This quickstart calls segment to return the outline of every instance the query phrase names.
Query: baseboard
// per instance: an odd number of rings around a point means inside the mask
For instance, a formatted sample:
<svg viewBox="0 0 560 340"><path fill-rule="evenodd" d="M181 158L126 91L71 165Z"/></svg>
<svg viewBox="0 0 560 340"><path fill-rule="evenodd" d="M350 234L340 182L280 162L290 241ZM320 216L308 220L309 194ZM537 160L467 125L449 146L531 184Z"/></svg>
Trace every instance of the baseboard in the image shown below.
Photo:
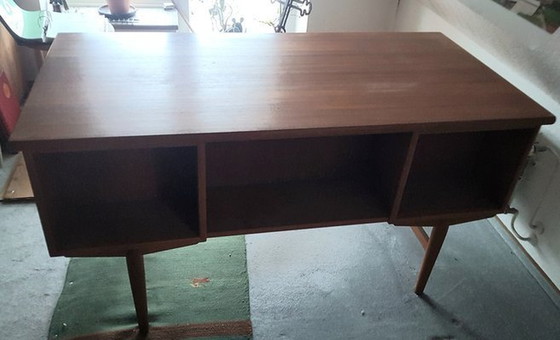
<svg viewBox="0 0 560 340"><path fill-rule="evenodd" d="M487 219L494 228L514 253L520 260L524 266L536 280L542 288L556 305L560 309L560 290L534 259L530 255L524 248L518 240L509 230L499 218L493 217L494 218Z"/></svg>

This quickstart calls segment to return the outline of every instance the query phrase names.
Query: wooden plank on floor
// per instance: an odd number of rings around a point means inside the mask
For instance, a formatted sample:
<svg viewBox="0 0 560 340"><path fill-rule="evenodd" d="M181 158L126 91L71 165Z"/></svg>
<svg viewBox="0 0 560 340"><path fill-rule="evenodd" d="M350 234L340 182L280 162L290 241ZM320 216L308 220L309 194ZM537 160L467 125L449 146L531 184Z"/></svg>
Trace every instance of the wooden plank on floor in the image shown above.
<svg viewBox="0 0 560 340"><path fill-rule="evenodd" d="M7 201L10 200L14 200L31 199L34 197L26 167L23 155L19 153L9 178L3 194L2 199Z"/></svg>

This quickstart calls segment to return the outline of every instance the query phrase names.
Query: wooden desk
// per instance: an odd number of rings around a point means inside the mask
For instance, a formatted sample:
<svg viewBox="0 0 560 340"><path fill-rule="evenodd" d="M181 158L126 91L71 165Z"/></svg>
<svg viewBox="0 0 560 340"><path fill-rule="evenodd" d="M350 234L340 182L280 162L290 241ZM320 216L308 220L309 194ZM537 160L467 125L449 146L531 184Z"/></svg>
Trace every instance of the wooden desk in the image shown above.
<svg viewBox="0 0 560 340"><path fill-rule="evenodd" d="M555 117L439 33L356 33L259 35L117 34L64 34L57 37L29 97L11 141L25 155L49 251L52 256L126 256L141 331L148 329L142 254L194 244L215 236L385 221L397 225L434 225L415 291L422 292L450 224L491 217L505 209L528 152L541 125L554 123Z"/></svg>

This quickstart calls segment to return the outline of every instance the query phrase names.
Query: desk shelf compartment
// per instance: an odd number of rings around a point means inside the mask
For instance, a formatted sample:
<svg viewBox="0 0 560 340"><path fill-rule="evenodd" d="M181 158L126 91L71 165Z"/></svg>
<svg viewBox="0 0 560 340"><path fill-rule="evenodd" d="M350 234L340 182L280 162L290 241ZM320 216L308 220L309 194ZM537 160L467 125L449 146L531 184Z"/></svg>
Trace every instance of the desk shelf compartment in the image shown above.
<svg viewBox="0 0 560 340"><path fill-rule="evenodd" d="M421 218L436 219L438 215L485 214L493 215L505 208L524 157L534 139L535 129L432 134L420 135L398 214L399 219Z"/></svg>
<svg viewBox="0 0 560 340"><path fill-rule="evenodd" d="M123 247L144 249L156 243L163 243L175 240L196 240L199 236L197 156L197 147L168 148L98 151L36 154L34 158L43 197L40 203L50 214L41 217L46 227L45 231L52 255L60 255L88 253L96 254L105 252L109 255L116 251L126 251Z"/></svg>
<svg viewBox="0 0 560 340"><path fill-rule="evenodd" d="M206 146L207 174L207 212L209 236L280 230L286 229L372 222L387 220L397 185L399 170L404 162L410 138L410 134L383 134L376 135L301 138L293 139L211 143Z"/></svg>

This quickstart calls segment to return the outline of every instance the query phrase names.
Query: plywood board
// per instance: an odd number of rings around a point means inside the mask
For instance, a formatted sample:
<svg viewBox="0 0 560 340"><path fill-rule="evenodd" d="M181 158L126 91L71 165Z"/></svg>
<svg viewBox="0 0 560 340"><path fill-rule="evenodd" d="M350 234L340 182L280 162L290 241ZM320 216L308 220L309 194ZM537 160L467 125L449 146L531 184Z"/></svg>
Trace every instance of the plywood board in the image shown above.
<svg viewBox="0 0 560 340"><path fill-rule="evenodd" d="M15 164L3 194L3 200L11 200L30 199L34 197L26 167L24 159L22 154L20 153L17 157Z"/></svg>

